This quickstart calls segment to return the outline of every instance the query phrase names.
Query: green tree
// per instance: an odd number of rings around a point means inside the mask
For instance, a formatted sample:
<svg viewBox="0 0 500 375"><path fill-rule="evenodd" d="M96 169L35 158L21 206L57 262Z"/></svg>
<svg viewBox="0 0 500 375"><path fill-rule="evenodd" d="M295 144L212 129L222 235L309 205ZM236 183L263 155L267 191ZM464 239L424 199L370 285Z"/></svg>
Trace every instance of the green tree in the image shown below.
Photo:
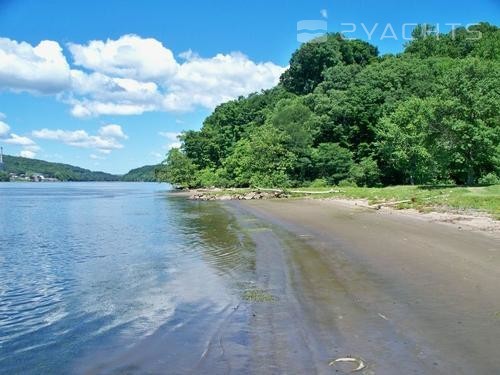
<svg viewBox="0 0 500 375"><path fill-rule="evenodd" d="M376 129L377 143L382 160L389 168L389 173L392 174L398 171L404 176L404 182L422 184L432 181L436 176L438 168L434 156L429 149L428 145L431 140L431 127L435 125L434 112L434 101L416 98L411 98L399 105L395 112L384 118L379 122Z"/></svg>
<svg viewBox="0 0 500 375"><path fill-rule="evenodd" d="M498 170L500 135L500 74L500 61L487 61L474 58L468 58L457 62L454 68L443 79L444 88L438 98L436 109L436 129L438 133L438 137L433 144L442 159L447 159L447 168L458 183L474 184L480 176Z"/></svg>
<svg viewBox="0 0 500 375"><path fill-rule="evenodd" d="M350 168L349 175L351 179L355 182L357 186L363 186L372 187L380 184L381 171L378 166L376 161L371 157L364 157L360 162L355 164Z"/></svg>
<svg viewBox="0 0 500 375"><path fill-rule="evenodd" d="M283 132L270 126L264 126L255 130L248 139L241 140L236 146L233 152L227 159L225 163L225 167L230 177L234 182L236 186L258 186L262 187L277 186L288 186L290 182L289 174L295 163L296 157L286 146L287 137Z"/></svg>
<svg viewBox="0 0 500 375"><path fill-rule="evenodd" d="M451 33L437 35L422 26L415 28L415 40L408 44L403 54L378 57L376 48L365 42L344 40L339 34L329 34L324 42L315 41L302 45L292 56L289 69L282 75L280 84L274 88L221 104L205 120L200 131L186 131L181 137L182 151L175 159L175 175L184 185L223 186L279 186L308 184L316 179L322 183L353 183L370 186L379 184L426 183L453 179L458 183L471 183L494 180L491 176L500 175L499 62L500 36L498 27L483 23L468 28L460 28ZM77 171L69 170L67 179L77 175Z"/></svg>
<svg viewBox="0 0 500 375"><path fill-rule="evenodd" d="M351 64L355 63L364 65L368 63L377 56L378 52L376 48L365 42L358 40L354 41L344 40L340 34L328 34L325 41L314 40L303 45L292 55L289 68L281 77L281 82L285 88L291 92L301 95L311 93L315 88L323 79L323 73L327 68L342 64Z"/></svg>
<svg viewBox="0 0 500 375"><path fill-rule="evenodd" d="M349 177L349 172L353 164L353 156L352 152L336 143L323 143L313 150L312 157L313 164L315 169L317 178L325 178L330 185L334 185Z"/></svg>
<svg viewBox="0 0 500 375"><path fill-rule="evenodd" d="M312 144L314 134L313 129L313 114L310 109L297 100L284 100L277 105L270 118L270 124L275 128L285 133L285 144L291 152L301 156L307 154L307 150Z"/></svg>
<svg viewBox="0 0 500 375"><path fill-rule="evenodd" d="M440 33L433 25L419 25L414 29L412 34L413 40L406 45L405 53L413 55L423 59L435 56L457 58L461 59L471 56L476 56L488 59L499 59L500 52L499 37L500 29L496 26L485 23L479 23L468 28L462 27L457 28L446 34Z"/></svg>
<svg viewBox="0 0 500 375"><path fill-rule="evenodd" d="M182 151L177 148L172 148L168 153L166 159L158 169L156 169L156 177L158 181L167 182L180 188L196 187L196 176L197 168L193 161L186 156Z"/></svg>

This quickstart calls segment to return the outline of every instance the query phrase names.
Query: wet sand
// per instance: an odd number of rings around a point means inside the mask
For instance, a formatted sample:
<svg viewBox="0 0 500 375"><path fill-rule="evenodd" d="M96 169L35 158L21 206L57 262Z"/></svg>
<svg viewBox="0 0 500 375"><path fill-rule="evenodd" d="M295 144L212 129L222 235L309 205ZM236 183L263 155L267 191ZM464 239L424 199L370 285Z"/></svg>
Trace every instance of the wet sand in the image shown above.
<svg viewBox="0 0 500 375"><path fill-rule="evenodd" d="M224 204L237 218L252 215L258 219L253 230L245 224L256 246L256 284L278 298L276 302L251 304L248 324L250 361L246 368L251 373L349 373L353 364L344 364L329 368L328 363L334 358L351 356L362 358L367 366L360 374L495 374L500 370L500 247L495 239L480 233L461 231L457 227L424 221L402 215L389 215L367 209L348 207L330 202L289 200L285 201L263 201L229 202Z"/></svg>
<svg viewBox="0 0 500 375"><path fill-rule="evenodd" d="M178 307L172 318L151 335L115 355L104 351L99 358L94 356L74 372L89 374L166 374L348 374L357 365L350 362L328 366L332 360L341 357L361 358L367 366L360 373L365 375L436 374L497 374L500 368L500 251L497 239L484 233L460 230L458 226L437 223L413 217L328 201L310 200L248 201L206 202L192 201L186 204L193 218L204 218L197 234L205 238L206 261L224 274L226 286L219 291L222 296L230 291L230 300L220 305ZM198 293L213 297L214 291L203 287ZM249 298L245 298L247 290L253 291Z"/></svg>

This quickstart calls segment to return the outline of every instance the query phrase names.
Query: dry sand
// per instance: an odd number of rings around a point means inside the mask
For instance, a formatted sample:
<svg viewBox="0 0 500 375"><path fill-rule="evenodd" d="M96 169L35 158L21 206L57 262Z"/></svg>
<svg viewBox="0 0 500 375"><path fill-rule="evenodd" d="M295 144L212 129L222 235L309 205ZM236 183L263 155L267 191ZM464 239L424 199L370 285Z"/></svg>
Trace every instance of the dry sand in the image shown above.
<svg viewBox="0 0 500 375"><path fill-rule="evenodd" d="M368 200L360 199L351 199L332 198L320 200L328 204L332 204L337 207L342 206L353 208L365 208L377 210L379 215L400 215L410 217L417 220L421 220L449 225L459 230L481 232L500 240L500 221L496 220L486 213L472 210L459 210L443 207L429 207L429 212L424 212L413 209L396 209L390 206L378 205L369 205Z"/></svg>

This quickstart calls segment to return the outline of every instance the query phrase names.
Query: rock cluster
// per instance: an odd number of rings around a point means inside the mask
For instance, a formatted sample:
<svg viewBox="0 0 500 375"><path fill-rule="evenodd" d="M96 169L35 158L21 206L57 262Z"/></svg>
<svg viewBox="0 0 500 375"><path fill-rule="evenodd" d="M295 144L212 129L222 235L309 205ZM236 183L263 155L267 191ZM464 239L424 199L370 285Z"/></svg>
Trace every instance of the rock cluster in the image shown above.
<svg viewBox="0 0 500 375"><path fill-rule="evenodd" d="M190 196L190 199L194 200L207 201L219 200L223 201L228 200L248 200L267 199L284 198L288 198L288 195L282 191L262 191L258 190L240 194L222 194L218 195L210 192L197 192Z"/></svg>

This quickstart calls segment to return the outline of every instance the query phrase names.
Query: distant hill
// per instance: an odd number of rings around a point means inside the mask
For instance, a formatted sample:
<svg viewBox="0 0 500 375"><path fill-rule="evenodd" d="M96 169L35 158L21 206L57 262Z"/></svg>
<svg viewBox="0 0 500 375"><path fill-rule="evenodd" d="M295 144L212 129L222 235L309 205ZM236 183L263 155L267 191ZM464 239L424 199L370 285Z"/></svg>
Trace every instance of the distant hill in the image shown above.
<svg viewBox="0 0 500 375"><path fill-rule="evenodd" d="M120 176L102 172L98 172L66 164L49 162L41 160L5 155L4 156L4 172L9 173L31 175L37 173L44 175L45 177L56 178L62 181L120 181Z"/></svg>
<svg viewBox="0 0 500 375"><path fill-rule="evenodd" d="M137 182L141 181L148 182L153 182L157 181L155 175L155 170L159 165L147 165L145 166L130 170L127 174L121 176L121 181L133 181Z"/></svg>
<svg viewBox="0 0 500 375"><path fill-rule="evenodd" d="M66 164L43 161L43 160L4 155L4 169L0 174L0 181L8 180L8 174L13 173L19 175L23 174L29 176L36 174L41 174L45 177L56 178L61 181L118 181L141 182L152 182L156 181L155 174L155 170L159 165L149 165L133 169L124 175L116 175L98 171L94 171Z"/></svg>

